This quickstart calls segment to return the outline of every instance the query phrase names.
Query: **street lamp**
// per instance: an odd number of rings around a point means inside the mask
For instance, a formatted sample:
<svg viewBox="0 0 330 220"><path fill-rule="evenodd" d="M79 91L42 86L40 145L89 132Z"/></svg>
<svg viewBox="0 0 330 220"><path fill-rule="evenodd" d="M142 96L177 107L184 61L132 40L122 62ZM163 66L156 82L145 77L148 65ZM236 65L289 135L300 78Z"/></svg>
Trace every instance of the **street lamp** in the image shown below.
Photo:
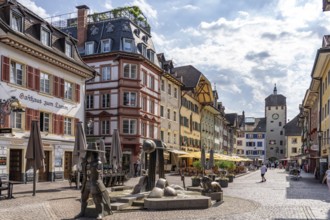
<svg viewBox="0 0 330 220"><path fill-rule="evenodd" d="M22 107L20 101L14 96L13 96L6 100L4 99L0 99L0 125L6 124L5 123L6 118L5 116L10 114L12 112L25 112L25 111Z"/></svg>

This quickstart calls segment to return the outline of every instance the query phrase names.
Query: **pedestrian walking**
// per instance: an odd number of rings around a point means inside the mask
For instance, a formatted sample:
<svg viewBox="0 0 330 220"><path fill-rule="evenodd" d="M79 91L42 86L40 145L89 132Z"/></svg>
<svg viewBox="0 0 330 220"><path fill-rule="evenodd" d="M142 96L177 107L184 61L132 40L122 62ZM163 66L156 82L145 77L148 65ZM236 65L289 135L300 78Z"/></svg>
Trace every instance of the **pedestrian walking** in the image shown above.
<svg viewBox="0 0 330 220"><path fill-rule="evenodd" d="M322 182L324 183L325 180L327 180L327 185L330 192L330 164L328 168L328 169L325 173L325 175Z"/></svg>
<svg viewBox="0 0 330 220"><path fill-rule="evenodd" d="M261 171L261 175L262 181L260 182L265 182L266 181L265 176L266 171L267 173L267 167L265 165L264 163L260 169Z"/></svg>

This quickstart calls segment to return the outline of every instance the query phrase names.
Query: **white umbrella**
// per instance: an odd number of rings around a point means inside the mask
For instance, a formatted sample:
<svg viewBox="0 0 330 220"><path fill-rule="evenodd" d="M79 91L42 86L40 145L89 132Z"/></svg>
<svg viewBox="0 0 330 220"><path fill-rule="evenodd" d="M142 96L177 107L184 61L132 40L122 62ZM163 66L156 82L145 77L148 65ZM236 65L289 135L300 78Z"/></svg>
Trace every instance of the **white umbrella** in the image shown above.
<svg viewBox="0 0 330 220"><path fill-rule="evenodd" d="M35 196L36 192L36 170L41 169L45 170L44 160L45 156L41 139L40 130L39 124L38 121L33 120L32 123L30 135L29 139L25 158L27 159L26 166L27 171L28 169L33 168L33 196Z"/></svg>
<svg viewBox="0 0 330 220"><path fill-rule="evenodd" d="M82 125L82 122L78 122L76 123L75 136L75 140L73 154L73 165L76 165L77 169L77 179L76 177L77 184L77 188L79 188L80 174L80 166L81 168L80 162L80 158L85 156L86 149L87 147L87 143L85 134L84 129Z"/></svg>
<svg viewBox="0 0 330 220"><path fill-rule="evenodd" d="M211 170L214 165L214 150L212 149L210 150L209 163L209 170L210 168Z"/></svg>
<svg viewBox="0 0 330 220"><path fill-rule="evenodd" d="M113 171L116 172L117 172L117 170L121 171L122 169L122 152L120 138L119 133L117 129L114 129L112 137L112 141L110 153L110 164L112 164ZM114 167L115 168L117 169L114 170Z"/></svg>

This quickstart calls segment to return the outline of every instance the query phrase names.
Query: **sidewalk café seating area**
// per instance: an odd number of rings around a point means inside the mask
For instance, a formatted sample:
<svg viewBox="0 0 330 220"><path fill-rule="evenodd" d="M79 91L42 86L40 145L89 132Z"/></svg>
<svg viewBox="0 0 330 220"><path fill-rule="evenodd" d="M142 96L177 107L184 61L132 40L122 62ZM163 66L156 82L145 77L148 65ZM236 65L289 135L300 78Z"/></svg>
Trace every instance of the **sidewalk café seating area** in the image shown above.
<svg viewBox="0 0 330 220"><path fill-rule="evenodd" d="M9 181L2 181L0 177L0 199L4 198L3 197L7 199L11 199L13 198L12 193L13 195L13 183ZM7 196L3 195L3 192L7 192Z"/></svg>

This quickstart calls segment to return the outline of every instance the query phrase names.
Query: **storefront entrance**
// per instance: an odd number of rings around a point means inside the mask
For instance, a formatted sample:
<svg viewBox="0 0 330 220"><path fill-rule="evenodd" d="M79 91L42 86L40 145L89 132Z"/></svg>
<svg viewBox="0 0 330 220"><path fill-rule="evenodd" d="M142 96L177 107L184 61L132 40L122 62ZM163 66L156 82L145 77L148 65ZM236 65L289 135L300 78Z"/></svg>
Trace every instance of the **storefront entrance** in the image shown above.
<svg viewBox="0 0 330 220"><path fill-rule="evenodd" d="M72 171L72 152L68 151L65 151L64 166L64 179L69 179L70 175L70 174Z"/></svg>
<svg viewBox="0 0 330 220"><path fill-rule="evenodd" d="M45 165L45 170L39 169L39 173L38 178L39 178L39 182L44 182L49 181L48 176L49 178L49 170L50 158L49 154L50 156L50 151L44 151L45 155L44 163Z"/></svg>
<svg viewBox="0 0 330 220"><path fill-rule="evenodd" d="M127 173L128 174L132 174L131 163L131 152L129 151L125 151L123 152L122 163L122 168L123 172Z"/></svg>
<svg viewBox="0 0 330 220"><path fill-rule="evenodd" d="M14 181L23 181L22 178L22 150L20 149L10 149L10 156L9 173L9 180Z"/></svg>

